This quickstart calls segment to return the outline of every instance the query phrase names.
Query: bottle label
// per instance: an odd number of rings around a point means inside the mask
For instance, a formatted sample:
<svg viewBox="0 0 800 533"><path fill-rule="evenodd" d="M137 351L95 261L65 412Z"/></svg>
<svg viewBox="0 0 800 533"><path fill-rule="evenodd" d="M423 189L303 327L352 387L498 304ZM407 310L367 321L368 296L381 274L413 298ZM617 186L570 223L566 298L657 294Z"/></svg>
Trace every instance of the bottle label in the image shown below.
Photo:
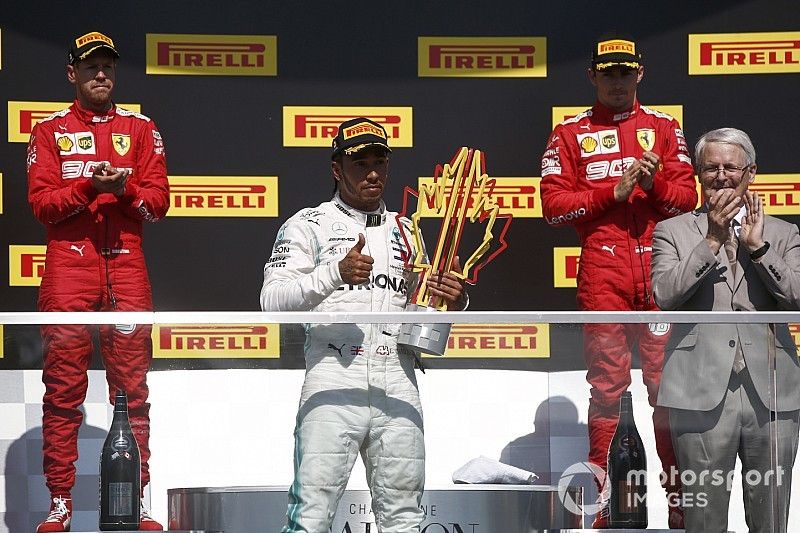
<svg viewBox="0 0 800 533"><path fill-rule="evenodd" d="M130 482L122 482L120 483L109 483L108 488L109 493L108 506L108 512L109 516L129 516L133 514L133 484Z"/></svg>

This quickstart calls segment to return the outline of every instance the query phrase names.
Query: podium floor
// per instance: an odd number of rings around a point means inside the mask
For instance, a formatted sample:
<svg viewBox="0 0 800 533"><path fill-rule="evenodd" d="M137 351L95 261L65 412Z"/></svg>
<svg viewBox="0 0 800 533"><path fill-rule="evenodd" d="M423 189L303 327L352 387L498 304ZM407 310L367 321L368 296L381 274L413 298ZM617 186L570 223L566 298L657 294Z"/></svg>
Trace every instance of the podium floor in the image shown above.
<svg viewBox="0 0 800 533"><path fill-rule="evenodd" d="M566 510L560 501L557 487L540 485L449 485L442 488L426 488L421 506L427 515L420 533L533 533L549 531L582 531L582 517ZM170 529L203 530L207 532L248 533L255 531L279 531L285 525L288 486L263 486L259 487L209 487L168 489L168 521ZM333 532L372 533L376 531L368 490L346 490L340 502L332 528ZM577 487L569 487L570 499L582 504L582 490Z"/></svg>

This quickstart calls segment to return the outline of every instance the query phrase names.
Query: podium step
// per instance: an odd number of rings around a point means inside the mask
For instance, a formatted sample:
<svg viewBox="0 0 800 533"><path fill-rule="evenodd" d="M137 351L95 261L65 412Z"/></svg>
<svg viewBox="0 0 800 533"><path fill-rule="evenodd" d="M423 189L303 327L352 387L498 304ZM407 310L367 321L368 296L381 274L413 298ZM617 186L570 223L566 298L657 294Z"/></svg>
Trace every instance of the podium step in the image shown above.
<svg viewBox="0 0 800 533"><path fill-rule="evenodd" d="M421 506L427 515L420 533L480 533L484 532L529 533L552 531L581 531L582 517L569 512L561 503L557 487L540 485L450 485L444 488L426 488ZM177 488L168 490L168 522L171 529L197 529L209 532L248 533L255 531L280 531L286 521L288 486L263 486L259 487L227 487ZM347 490L339 504L332 528L333 532L370 533L376 532L369 490ZM577 487L569 487L570 498L580 505L582 501L582 490Z"/></svg>

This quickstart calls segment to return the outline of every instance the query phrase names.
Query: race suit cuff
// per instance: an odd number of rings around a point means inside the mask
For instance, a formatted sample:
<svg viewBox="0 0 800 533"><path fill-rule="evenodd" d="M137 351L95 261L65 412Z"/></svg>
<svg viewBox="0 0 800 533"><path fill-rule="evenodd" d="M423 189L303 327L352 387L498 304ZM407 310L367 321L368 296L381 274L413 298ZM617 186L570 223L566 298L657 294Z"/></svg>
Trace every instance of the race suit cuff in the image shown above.
<svg viewBox="0 0 800 533"><path fill-rule="evenodd" d="M125 188L123 194L119 198L123 201L127 203L133 203L138 195L138 186L137 186L129 181L125 183Z"/></svg>
<svg viewBox="0 0 800 533"><path fill-rule="evenodd" d="M614 205L616 202L614 191L614 186L603 189L600 189L594 192L593 198L593 202L597 208L601 211L605 210Z"/></svg>
<svg viewBox="0 0 800 533"><path fill-rule="evenodd" d="M657 174L653 178L653 182L652 186L649 190L645 190L645 192L650 199L652 200L663 197L666 192L666 186L663 179L659 179L659 173L655 173Z"/></svg>
<svg viewBox="0 0 800 533"><path fill-rule="evenodd" d="M75 187L75 191L80 200L83 204L87 205L93 201L97 196L98 192L92 184L91 180L82 180L77 183Z"/></svg>
<svg viewBox="0 0 800 533"><path fill-rule="evenodd" d="M323 270L321 278L324 284L331 292L337 289L344 284L339 268L339 265L337 261L333 261L327 264L327 270Z"/></svg>

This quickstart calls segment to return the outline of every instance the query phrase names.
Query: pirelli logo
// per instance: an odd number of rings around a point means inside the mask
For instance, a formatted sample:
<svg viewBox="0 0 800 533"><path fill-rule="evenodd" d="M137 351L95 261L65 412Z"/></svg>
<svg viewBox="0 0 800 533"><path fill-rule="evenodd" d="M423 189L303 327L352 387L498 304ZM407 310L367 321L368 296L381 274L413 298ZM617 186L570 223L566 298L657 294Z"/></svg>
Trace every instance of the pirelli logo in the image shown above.
<svg viewBox="0 0 800 533"><path fill-rule="evenodd" d="M553 247L553 256L554 288L573 288L577 287L577 280L581 247Z"/></svg>
<svg viewBox="0 0 800 533"><path fill-rule="evenodd" d="M158 75L277 76L277 36L255 35L206 35L184 34L146 34L146 73Z"/></svg>
<svg viewBox="0 0 800 533"><path fill-rule="evenodd" d="M552 109L552 127L555 128L558 124L583 112L592 106L554 106ZM669 115L676 119L681 126L683 126L683 105L648 105L646 107Z"/></svg>
<svg viewBox="0 0 800 533"><path fill-rule="evenodd" d="M405 148L413 146L413 107L319 107L283 106L283 144L287 147L323 147L330 148L332 140L337 134L339 124L347 120L358 117L366 117L382 125L389 136L389 145L393 148Z"/></svg>
<svg viewBox="0 0 800 533"><path fill-rule="evenodd" d="M453 324L445 353L446 357L467 358L546 358L550 356L549 324ZM436 357L428 354L424 357Z"/></svg>
<svg viewBox="0 0 800 533"><path fill-rule="evenodd" d="M693 34L688 35L688 48L689 52L688 71L690 75L800 73L800 32L764 32L760 33Z"/></svg>
<svg viewBox="0 0 800 533"><path fill-rule="evenodd" d="M504 215L510 214L515 218L542 218L542 212L539 189L541 178L537 177L491 177L496 180L492 196L500 208L499 214ZM438 213L434 206L435 198L429 198L422 208L422 217L441 217L443 213ZM425 186L429 187L434 184L434 177L418 177L418 190ZM475 204L475 196L468 199L468 208ZM452 192L452 187L448 187L445 193L449 196Z"/></svg>
<svg viewBox="0 0 800 533"><path fill-rule="evenodd" d="M754 182L749 186L749 190L755 192L761 196L764 204L765 213L772 215L800 215L800 174L758 174Z"/></svg>
<svg viewBox="0 0 800 533"><path fill-rule="evenodd" d="M8 142L28 142L33 128L38 122L56 112L64 109L70 106L73 102L44 102L22 101L8 101ZM141 104L119 104L119 106L135 112L141 112Z"/></svg>
<svg viewBox="0 0 800 533"><path fill-rule="evenodd" d="M46 245L9 245L9 286L40 286L45 266L46 249Z"/></svg>
<svg viewBox="0 0 800 533"><path fill-rule="evenodd" d="M279 324L269 324L175 325L155 325L152 330L153 356L160 358L279 358L280 352Z"/></svg>
<svg viewBox="0 0 800 533"><path fill-rule="evenodd" d="M113 47L114 45L113 40L101 33L97 32L91 32L77 38L74 42L76 47L79 48L84 45L90 42L99 40ZM86 57L85 55L82 57Z"/></svg>
<svg viewBox="0 0 800 533"><path fill-rule="evenodd" d="M547 50L546 37L418 37L418 77L547 77Z"/></svg>
<svg viewBox="0 0 800 533"><path fill-rule="evenodd" d="M278 178L274 176L253 177L237 176L169 176L171 204L168 217L278 217Z"/></svg>

